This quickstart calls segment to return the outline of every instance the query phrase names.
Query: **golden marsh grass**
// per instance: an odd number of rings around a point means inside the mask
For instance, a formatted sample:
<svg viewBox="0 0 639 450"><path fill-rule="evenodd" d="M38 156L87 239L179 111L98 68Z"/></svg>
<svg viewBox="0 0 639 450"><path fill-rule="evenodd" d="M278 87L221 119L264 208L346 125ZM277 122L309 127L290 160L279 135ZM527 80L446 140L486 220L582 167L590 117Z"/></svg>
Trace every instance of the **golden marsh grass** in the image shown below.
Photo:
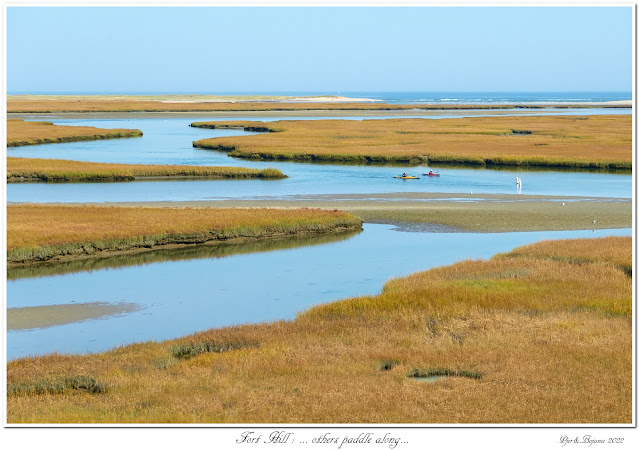
<svg viewBox="0 0 639 450"><path fill-rule="evenodd" d="M632 280L610 260L625 259L632 245L631 237L600 240L559 241L524 247L486 261L467 261L390 281L379 295L349 299L312 308L291 321L216 329L174 340L130 345L99 354L76 356L54 355L16 360L8 363L8 422L42 423L172 423L176 422L229 423L626 423L632 422ZM450 376L431 384L416 382L410 375L431 372L478 376ZM591 250L591 262L569 260L582 247ZM62 380L91 380L77 389ZM552 250L552 257L545 257L546 247Z"/></svg>
<svg viewBox="0 0 639 450"><path fill-rule="evenodd" d="M52 159L42 159L7 157L7 182L34 181L130 181L147 178L179 177L196 178L194 177L244 179L252 178L275 179L287 178L280 170L269 168L260 170L238 167L218 167L175 165L148 165L112 164Z"/></svg>
<svg viewBox="0 0 639 450"><path fill-rule="evenodd" d="M228 137L205 139L194 142L195 147L226 151L231 156L242 158L345 163L408 163L525 166L611 169L630 170L632 163L632 116L606 115L602 116L551 116L479 117L455 119L395 119L354 121L346 120L331 120L256 122L195 122L191 126L205 128L219 128L242 127L248 130L271 132L260 135Z"/></svg>
<svg viewBox="0 0 639 450"><path fill-rule="evenodd" d="M20 263L49 260L53 258L98 256L120 251L147 249L164 245L189 244L236 239L252 239L302 234L337 232L361 228L361 219L345 212L306 209L284 210L257 208L252 209L186 208L109 207L84 205L76 206L25 204L7 206L7 255L9 263Z"/></svg>
<svg viewBox="0 0 639 450"><path fill-rule="evenodd" d="M142 131L134 129L103 129L92 127L67 126L55 125L51 122L44 121L34 122L29 122L18 119L9 119L7 122L7 146L10 147L41 144L106 139L116 138L137 137L142 136Z"/></svg>
<svg viewBox="0 0 639 450"><path fill-rule="evenodd" d="M544 241L524 247L523 249L511 252L511 256L519 256L520 252L529 256L545 259L550 259L574 262L575 263L596 263L613 265L627 272L628 276L632 274L632 266L633 260L632 247L629 245L620 245L620 242L626 241L627 239L615 237L608 237L592 241L588 240L578 240Z"/></svg>

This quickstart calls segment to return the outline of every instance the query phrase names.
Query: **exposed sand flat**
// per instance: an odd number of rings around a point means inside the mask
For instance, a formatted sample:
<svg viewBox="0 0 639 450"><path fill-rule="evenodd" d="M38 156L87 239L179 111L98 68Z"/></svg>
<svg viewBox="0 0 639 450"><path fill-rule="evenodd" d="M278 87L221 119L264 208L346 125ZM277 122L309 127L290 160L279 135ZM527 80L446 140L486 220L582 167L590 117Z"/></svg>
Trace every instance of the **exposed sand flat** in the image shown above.
<svg viewBox="0 0 639 450"><path fill-rule="evenodd" d="M42 100L54 101L65 100L77 101L86 100L123 101L158 101L164 103L220 103L271 102L275 103L300 102L316 103L345 102L366 102L381 101L381 100L365 98L354 98L335 95L311 96L285 96L263 95L184 95L177 94L173 95L7 95L7 101Z"/></svg>
<svg viewBox="0 0 639 450"><path fill-rule="evenodd" d="M301 194L288 196L281 198L260 197L260 199L269 200L381 200L394 200L401 199L424 200L451 200L453 199L473 201L483 200L500 201L526 201L533 200L558 201L566 199L569 200L591 200L595 201L626 200L614 197L594 197L592 198L580 196L560 196L538 195L506 194L480 194L458 193L422 192L394 192L392 193L341 194Z"/></svg>
<svg viewBox="0 0 639 450"><path fill-rule="evenodd" d="M51 305L30 307L12 308L7 308L7 330L18 330L38 328L43 328L94 319L98 319L113 315L126 314L140 310L142 308L139 304L123 302L117 303L94 302L90 303L80 303Z"/></svg>
<svg viewBox="0 0 639 450"><path fill-rule="evenodd" d="M174 102L182 102L186 103L195 102L229 102L242 100L245 101L259 101L270 100L275 101L290 98L285 96L276 96L258 95L250 96L228 95L181 95L178 94L174 95L8 95L7 100L12 101L38 100L55 101L65 100L72 101L92 100L109 101L151 101Z"/></svg>
<svg viewBox="0 0 639 450"><path fill-rule="evenodd" d="M617 105L632 106L632 100L621 100L617 101L597 102L587 102L587 104L592 105Z"/></svg>
<svg viewBox="0 0 639 450"><path fill-rule="evenodd" d="M379 99L363 98L356 98L340 96L314 96L310 97L293 97L286 101L295 102L316 102L320 103L341 102L379 102L383 101Z"/></svg>
<svg viewBox="0 0 639 450"><path fill-rule="evenodd" d="M331 196L298 196L285 199L224 200L210 201L109 203L116 206L239 207L298 208L302 207L344 210L360 216L366 223L406 224L435 224L446 228L434 227L430 230L448 231L455 229L462 231L489 232L544 231L627 228L632 227L632 200L573 197L535 196L512 195L395 193L391 194L343 194Z"/></svg>
<svg viewBox="0 0 639 450"><path fill-rule="evenodd" d="M237 103L256 102L279 103L329 103L352 102L377 102L382 100L365 98L354 98L339 96L324 96L302 97L266 97L257 96L249 98L240 98L228 97L210 98L195 100L159 100L163 103L211 103L218 102L222 103L226 102Z"/></svg>

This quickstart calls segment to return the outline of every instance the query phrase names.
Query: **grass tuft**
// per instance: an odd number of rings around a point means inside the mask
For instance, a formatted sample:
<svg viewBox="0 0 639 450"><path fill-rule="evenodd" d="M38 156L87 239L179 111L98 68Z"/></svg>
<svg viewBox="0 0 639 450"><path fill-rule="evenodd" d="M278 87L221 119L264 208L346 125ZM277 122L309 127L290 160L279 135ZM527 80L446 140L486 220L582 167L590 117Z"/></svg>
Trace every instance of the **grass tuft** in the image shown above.
<svg viewBox="0 0 639 450"><path fill-rule="evenodd" d="M171 357L158 359L151 361L151 364L159 370L166 370L178 361L179 360L175 357L173 356L169 356Z"/></svg>
<svg viewBox="0 0 639 450"><path fill-rule="evenodd" d="M62 394L69 390L79 391L94 394L107 393L107 386L98 382L90 376L81 375L51 380L43 380L28 382L8 384L7 391L7 396L30 396L50 394Z"/></svg>
<svg viewBox="0 0 639 450"><path fill-rule="evenodd" d="M384 360L380 361L376 364L376 368L381 371L389 371L391 370L398 365L402 363L398 360L390 359L392 360Z"/></svg>
<svg viewBox="0 0 639 450"><path fill-rule="evenodd" d="M169 351L172 356L179 359L189 358L204 353L221 353L229 351L250 348L259 348L259 343L251 341L234 341L222 342L212 341L210 342L197 342L181 344L171 347Z"/></svg>
<svg viewBox="0 0 639 450"><path fill-rule="evenodd" d="M433 368L427 369L413 368L406 376L410 378L422 378L434 376L466 377L467 378L477 379L481 379L484 374L480 372L464 370L459 369L455 370L447 368Z"/></svg>

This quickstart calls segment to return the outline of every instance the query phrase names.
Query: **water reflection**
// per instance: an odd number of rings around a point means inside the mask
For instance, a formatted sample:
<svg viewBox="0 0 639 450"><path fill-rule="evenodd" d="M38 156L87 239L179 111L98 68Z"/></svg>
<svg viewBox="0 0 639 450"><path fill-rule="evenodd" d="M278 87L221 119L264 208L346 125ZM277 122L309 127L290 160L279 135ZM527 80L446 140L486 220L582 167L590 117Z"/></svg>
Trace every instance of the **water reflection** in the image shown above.
<svg viewBox="0 0 639 450"><path fill-rule="evenodd" d="M242 243L225 243L205 244L169 249L157 249L140 253L109 256L100 258L91 258L61 262L46 262L22 266L11 267L7 271L7 279L11 280L60 275L75 272L92 272L98 270L120 268L128 266L141 266L147 264L161 262L210 258L222 258L234 255L267 252L306 246L310 246L342 241L358 234L362 230L345 232L337 234L324 234L260 240Z"/></svg>

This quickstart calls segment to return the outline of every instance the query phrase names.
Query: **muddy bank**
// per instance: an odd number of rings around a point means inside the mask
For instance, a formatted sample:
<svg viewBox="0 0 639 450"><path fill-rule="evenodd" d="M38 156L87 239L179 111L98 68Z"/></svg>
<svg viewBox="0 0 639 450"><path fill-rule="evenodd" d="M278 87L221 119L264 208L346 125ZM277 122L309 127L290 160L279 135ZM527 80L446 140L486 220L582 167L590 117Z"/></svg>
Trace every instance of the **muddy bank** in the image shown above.
<svg viewBox="0 0 639 450"><path fill-rule="evenodd" d="M364 222L395 224L404 223L433 224L463 231L490 232L545 231L626 228L632 227L632 199L593 198L560 196L538 196L479 194L393 193L389 194L349 194L306 196L291 196L284 200L280 199L201 201L180 202L180 206L197 207L249 207L294 208L304 207L343 210L361 217ZM175 206L174 202L134 202L110 204L120 206Z"/></svg>

